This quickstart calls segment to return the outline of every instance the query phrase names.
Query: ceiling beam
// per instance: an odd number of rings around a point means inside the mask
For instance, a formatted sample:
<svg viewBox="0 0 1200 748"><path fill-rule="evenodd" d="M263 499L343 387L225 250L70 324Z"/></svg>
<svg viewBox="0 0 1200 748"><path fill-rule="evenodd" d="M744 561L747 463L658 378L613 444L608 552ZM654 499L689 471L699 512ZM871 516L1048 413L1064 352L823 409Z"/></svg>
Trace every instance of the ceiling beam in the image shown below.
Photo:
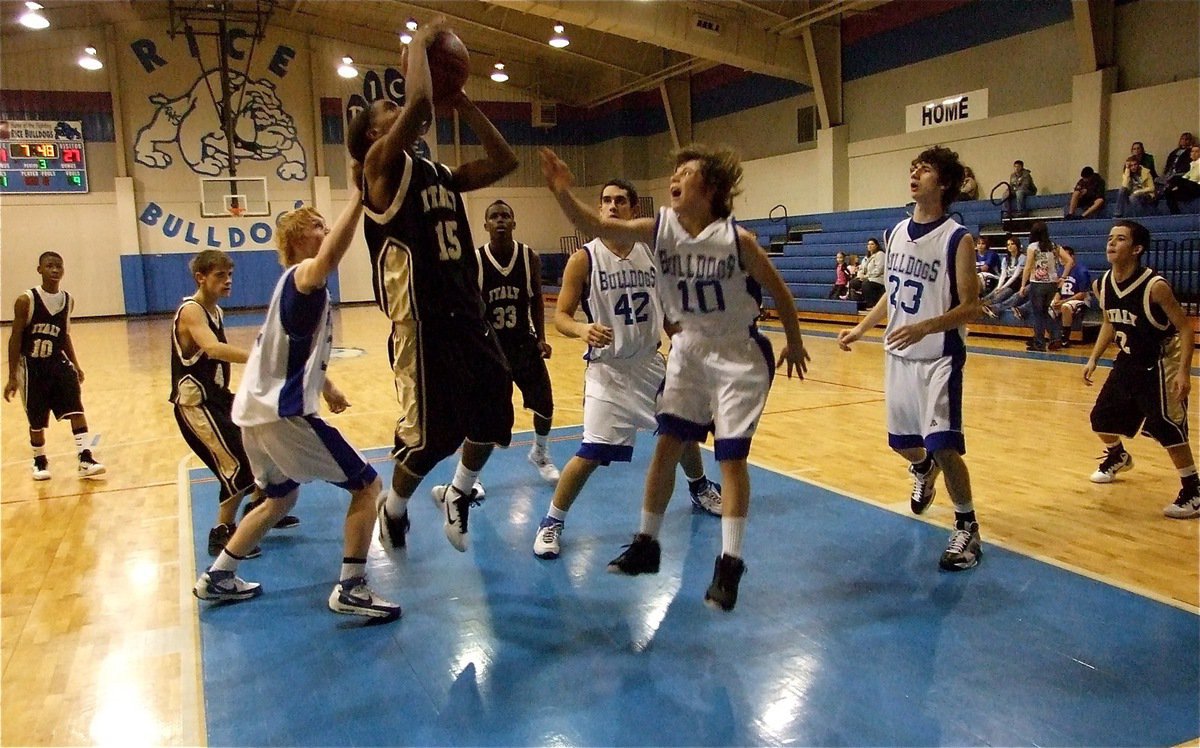
<svg viewBox="0 0 1200 748"><path fill-rule="evenodd" d="M619 12L614 12L613 3L557 0L484 0L490 3L526 13L659 46L692 56L810 85L811 79L802 42L743 23L722 18L720 32L716 34L696 28L695 15L689 4L664 2L621 4Z"/></svg>

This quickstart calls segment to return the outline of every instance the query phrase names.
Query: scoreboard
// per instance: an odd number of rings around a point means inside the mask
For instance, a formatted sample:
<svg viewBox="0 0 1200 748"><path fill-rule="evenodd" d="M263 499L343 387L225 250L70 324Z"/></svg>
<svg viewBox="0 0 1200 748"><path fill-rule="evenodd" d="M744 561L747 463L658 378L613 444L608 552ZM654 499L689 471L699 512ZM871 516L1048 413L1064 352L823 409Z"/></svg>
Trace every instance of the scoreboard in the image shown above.
<svg viewBox="0 0 1200 748"><path fill-rule="evenodd" d="M0 122L0 194L23 194L85 193L89 192L86 167L86 154L81 121L47 121L9 120Z"/></svg>

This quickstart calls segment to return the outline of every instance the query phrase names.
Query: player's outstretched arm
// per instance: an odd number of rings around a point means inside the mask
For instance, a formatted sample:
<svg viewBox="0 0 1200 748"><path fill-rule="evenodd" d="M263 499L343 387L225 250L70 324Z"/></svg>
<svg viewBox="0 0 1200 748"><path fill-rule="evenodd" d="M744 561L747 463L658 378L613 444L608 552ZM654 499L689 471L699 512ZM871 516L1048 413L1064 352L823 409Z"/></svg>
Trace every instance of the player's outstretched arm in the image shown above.
<svg viewBox="0 0 1200 748"><path fill-rule="evenodd" d="M294 275L297 291L306 294L324 286L329 275L333 273L351 244L363 210L362 196L358 189L352 189L349 201L324 239L316 256L299 263Z"/></svg>
<svg viewBox="0 0 1200 748"><path fill-rule="evenodd" d="M777 367L787 361L787 374L789 378L795 373L803 380L810 357L804 346L799 326L795 307L791 292L757 240L748 230L739 227L738 232L740 260L747 273L767 291L775 301L778 314L785 331L787 342L778 359Z"/></svg>
<svg viewBox="0 0 1200 748"><path fill-rule="evenodd" d="M220 341L209 326L206 314L198 304L184 304L179 316L179 325L208 357L232 363L244 364L248 359L248 351L238 347Z"/></svg>
<svg viewBox="0 0 1200 748"><path fill-rule="evenodd" d="M440 19L422 27L405 50L407 65L405 80L405 104L387 132L378 138L368 151L363 165L369 196L375 198L374 207L384 208L382 201L394 192L407 157L407 151L433 119L432 85L428 61L428 46L445 22Z"/></svg>
<svg viewBox="0 0 1200 748"><path fill-rule="evenodd" d="M851 344L862 338L868 330L872 329L886 318L888 301L887 294L883 294L864 318L854 328L846 328L839 331L837 342L840 348L845 351L851 351Z"/></svg>
<svg viewBox="0 0 1200 748"><path fill-rule="evenodd" d="M590 270L588 253L584 251L576 251L569 259L565 267L562 287L558 296L555 315L555 328L566 337L584 339L586 343L596 349L611 344L613 338L611 329L599 323L590 324L577 321L575 317Z"/></svg>
<svg viewBox="0 0 1200 748"><path fill-rule="evenodd" d="M22 293L17 299L14 305L14 315L8 345L8 375L4 391L4 398L7 402L18 392L20 384L19 379L19 371L24 330L28 323L30 312L30 298Z"/></svg>
<svg viewBox="0 0 1200 748"><path fill-rule="evenodd" d="M555 196L562 210L575 227L586 234L621 244L630 244L638 241L653 245L656 221L652 218L640 218L625 220L603 217L581 201L570 192L575 180L569 168L551 149L542 147L539 151L542 169L548 187Z"/></svg>
<svg viewBox="0 0 1200 748"><path fill-rule="evenodd" d="M493 124L464 93L460 92L453 104L472 130L480 139L486 154L485 158L463 164L454 170L454 186L460 192L466 192L490 186L515 170L519 164L518 158L509 144Z"/></svg>

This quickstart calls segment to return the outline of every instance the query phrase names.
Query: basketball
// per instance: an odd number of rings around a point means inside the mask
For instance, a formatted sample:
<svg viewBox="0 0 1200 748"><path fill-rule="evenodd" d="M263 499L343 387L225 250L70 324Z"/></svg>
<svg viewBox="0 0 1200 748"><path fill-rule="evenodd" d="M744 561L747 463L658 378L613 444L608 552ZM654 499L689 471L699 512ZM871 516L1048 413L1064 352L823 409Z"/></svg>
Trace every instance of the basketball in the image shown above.
<svg viewBox="0 0 1200 748"><path fill-rule="evenodd" d="M428 58L431 76L434 102L440 103L452 97L462 90L468 78L469 72L469 53L462 41L452 30L442 30L437 33L428 49Z"/></svg>

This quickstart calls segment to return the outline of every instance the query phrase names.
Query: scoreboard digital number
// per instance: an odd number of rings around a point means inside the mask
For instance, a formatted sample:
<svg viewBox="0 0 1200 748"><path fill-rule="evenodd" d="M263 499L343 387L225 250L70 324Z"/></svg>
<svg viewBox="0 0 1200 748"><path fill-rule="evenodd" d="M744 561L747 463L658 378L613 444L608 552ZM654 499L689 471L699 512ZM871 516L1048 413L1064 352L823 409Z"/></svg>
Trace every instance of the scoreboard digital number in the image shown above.
<svg viewBox="0 0 1200 748"><path fill-rule="evenodd" d="M85 146L82 136L82 123L78 121L10 121L0 121L0 194L23 194L88 193Z"/></svg>

